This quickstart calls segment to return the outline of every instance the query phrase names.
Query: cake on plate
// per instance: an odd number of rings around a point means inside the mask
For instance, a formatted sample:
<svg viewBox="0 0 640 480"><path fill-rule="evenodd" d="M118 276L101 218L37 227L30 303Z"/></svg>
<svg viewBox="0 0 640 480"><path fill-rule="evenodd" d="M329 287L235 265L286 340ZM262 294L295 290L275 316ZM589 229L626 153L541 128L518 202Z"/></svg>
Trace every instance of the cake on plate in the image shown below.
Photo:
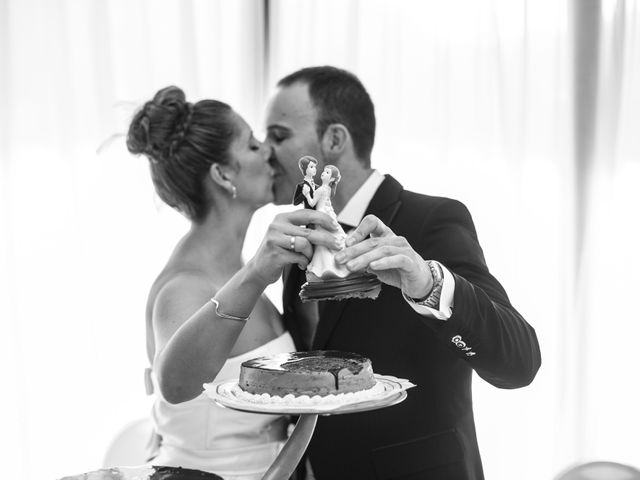
<svg viewBox="0 0 640 480"><path fill-rule="evenodd" d="M368 358L354 353L338 351L317 351L284 353L256 358L242 363L238 385L243 391L253 394L265 394L283 397L290 394L296 397L304 395L311 396L324 396L368 390L376 385L371 362Z"/></svg>

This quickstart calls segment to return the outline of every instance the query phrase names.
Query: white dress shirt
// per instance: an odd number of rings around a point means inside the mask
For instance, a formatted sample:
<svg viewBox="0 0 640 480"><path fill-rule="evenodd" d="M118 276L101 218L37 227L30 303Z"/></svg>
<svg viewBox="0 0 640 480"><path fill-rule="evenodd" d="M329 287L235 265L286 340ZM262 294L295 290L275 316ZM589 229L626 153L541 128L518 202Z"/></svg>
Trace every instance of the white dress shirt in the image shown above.
<svg viewBox="0 0 640 480"><path fill-rule="evenodd" d="M358 226L363 218L366 210L378 189L386 177L377 170L373 170L370 176L356 192L337 216L339 222L350 227L354 228ZM416 312L424 316L438 319L443 321L449 319L453 310L453 302L455 285L455 281L448 269L438 262L437 263L441 266L444 276L439 309L435 309L422 305L417 304L409 300L406 301Z"/></svg>

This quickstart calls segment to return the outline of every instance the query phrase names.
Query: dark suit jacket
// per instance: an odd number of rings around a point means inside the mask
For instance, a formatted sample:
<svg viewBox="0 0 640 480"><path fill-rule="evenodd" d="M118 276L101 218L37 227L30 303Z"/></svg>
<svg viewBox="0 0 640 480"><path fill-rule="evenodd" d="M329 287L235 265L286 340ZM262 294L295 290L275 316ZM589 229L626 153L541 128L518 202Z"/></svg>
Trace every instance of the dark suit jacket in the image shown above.
<svg viewBox="0 0 640 480"><path fill-rule="evenodd" d="M392 177L388 176L377 191L366 212L376 215L398 235L404 236L423 258L438 260L452 272L455 280L454 310L452 316L445 322L420 316L405 302L397 288L384 285L377 300L351 299L339 302L323 302L313 348L350 351L365 355L372 360L374 372L409 379L418 386L409 390L407 399L398 405L370 412L320 417L308 451L317 480L362 479L459 480L484 478L476 437L472 407L471 377L473 369L485 380L500 388L517 388L529 384L537 373L541 360L535 331L512 306L502 286L488 271L470 214L463 204L451 199L421 195L407 191ZM298 346L302 345L295 319L293 302L299 287L298 268L285 270L284 303L284 320Z"/></svg>
<svg viewBox="0 0 640 480"><path fill-rule="evenodd" d="M305 208L311 209L314 208L310 206L306 198L302 192L304 184L305 185L309 186L310 190L310 195L313 199L314 193L314 189L309 182L305 180L297 185L294 193L293 200L293 205L298 205L303 202Z"/></svg>

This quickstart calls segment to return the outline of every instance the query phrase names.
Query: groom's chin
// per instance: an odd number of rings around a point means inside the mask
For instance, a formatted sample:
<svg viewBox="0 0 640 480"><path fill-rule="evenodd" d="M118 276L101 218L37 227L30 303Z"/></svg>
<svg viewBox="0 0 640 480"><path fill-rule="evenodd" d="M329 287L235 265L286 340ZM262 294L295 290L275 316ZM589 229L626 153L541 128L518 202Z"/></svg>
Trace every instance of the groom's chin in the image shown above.
<svg viewBox="0 0 640 480"><path fill-rule="evenodd" d="M274 205L282 205L291 204L293 196L294 188L288 188L289 186L286 182L282 181L277 181L280 179L276 179L272 187L273 191Z"/></svg>

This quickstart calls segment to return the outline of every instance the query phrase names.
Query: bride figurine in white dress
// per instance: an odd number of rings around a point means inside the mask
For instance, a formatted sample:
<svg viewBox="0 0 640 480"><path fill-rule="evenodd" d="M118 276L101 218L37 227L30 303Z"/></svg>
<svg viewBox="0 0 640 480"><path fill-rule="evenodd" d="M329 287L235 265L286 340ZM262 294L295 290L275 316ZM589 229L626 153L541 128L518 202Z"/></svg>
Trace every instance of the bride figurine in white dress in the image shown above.
<svg viewBox="0 0 640 480"><path fill-rule="evenodd" d="M330 216L338 227L338 230L334 232L327 232L334 236L342 248L334 250L320 245L316 246L312 259L307 268L307 280L314 281L348 277L351 273L345 266L336 264L334 257L337 252L344 248L344 242L347 235L337 221L337 217L332 207L331 198L335 193L336 187L341 178L339 169L333 165L326 165L321 174L321 179L322 185L316 189L312 197L308 191L305 196L309 205L316 210L324 213ZM316 229L321 229L321 226L317 226Z"/></svg>

